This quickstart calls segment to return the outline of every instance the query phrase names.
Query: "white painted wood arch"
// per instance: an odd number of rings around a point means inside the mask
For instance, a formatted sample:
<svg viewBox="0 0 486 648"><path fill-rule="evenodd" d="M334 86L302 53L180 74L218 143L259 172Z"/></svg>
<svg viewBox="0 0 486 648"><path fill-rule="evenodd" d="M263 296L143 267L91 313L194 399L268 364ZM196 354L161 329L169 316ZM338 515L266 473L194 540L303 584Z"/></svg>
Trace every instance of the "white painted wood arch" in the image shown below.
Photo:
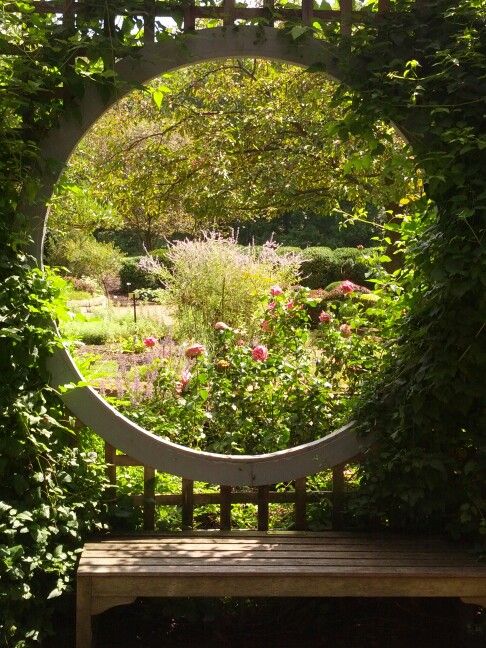
<svg viewBox="0 0 486 648"><path fill-rule="evenodd" d="M286 62L305 67L317 66L331 78L339 80L339 51L327 42L308 37L294 41L280 29L242 26L231 28L215 28L185 35L181 38L144 46L138 53L117 63L116 71L119 82L112 96L106 100L94 83L87 83L79 111L80 118L66 116L55 130L51 131L42 146L42 158L48 162L37 202L25 210L30 218L34 254L41 266L47 215L47 205L60 173L79 141L100 116L114 103L138 86L165 72L199 62L235 57L255 57ZM357 437L350 424L317 441L274 453L252 456L234 456L200 452L169 442L140 427L113 408L91 388L77 385L84 381L68 351L61 348L49 362L52 386L58 387L68 384L75 386L62 392L62 398L72 413L109 443L142 463L158 470L190 479L235 486L243 485L256 486L288 481L316 473L325 468L341 464L357 455L371 443L371 435L364 440Z"/></svg>

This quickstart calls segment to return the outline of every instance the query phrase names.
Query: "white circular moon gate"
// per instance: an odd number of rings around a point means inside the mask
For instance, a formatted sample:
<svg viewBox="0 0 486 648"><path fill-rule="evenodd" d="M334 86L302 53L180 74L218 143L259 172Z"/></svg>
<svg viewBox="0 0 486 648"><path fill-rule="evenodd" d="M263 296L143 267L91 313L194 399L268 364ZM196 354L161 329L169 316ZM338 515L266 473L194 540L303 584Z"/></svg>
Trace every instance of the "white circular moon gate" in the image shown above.
<svg viewBox="0 0 486 648"><path fill-rule="evenodd" d="M232 28L214 28L185 35L179 39L144 46L134 55L121 60L115 67L118 79L117 94L109 99L103 98L96 83L87 83L79 112L80 118L66 116L44 141L41 149L42 159L46 161L46 169L37 203L27 209L34 243L34 253L41 267L47 215L47 205L59 176L76 145L91 126L111 105L137 87L168 71L200 62L235 57L253 57L280 61L306 67L317 66L329 77L339 80L339 51L324 41L308 37L293 41L283 30L244 26ZM76 385L84 380L68 351L60 348L50 360L48 368L53 386L74 385L62 393L62 398L72 413L109 443L142 463L158 470L196 480L236 486L241 485L257 486L293 480L345 462L359 454L371 441L371 434L365 439L358 439L350 424L317 441L274 453L251 456L237 456L200 452L169 442L138 426L112 407L91 388Z"/></svg>

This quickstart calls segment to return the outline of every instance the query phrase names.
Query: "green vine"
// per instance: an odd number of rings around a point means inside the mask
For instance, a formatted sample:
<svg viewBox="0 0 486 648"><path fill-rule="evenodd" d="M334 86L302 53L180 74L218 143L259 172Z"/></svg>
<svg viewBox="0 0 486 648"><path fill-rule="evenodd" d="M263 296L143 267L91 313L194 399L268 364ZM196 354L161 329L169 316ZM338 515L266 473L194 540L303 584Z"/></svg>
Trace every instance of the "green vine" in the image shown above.
<svg viewBox="0 0 486 648"><path fill-rule="evenodd" d="M397 323L398 347L388 360L388 369L370 388L360 413L363 429L374 429L378 436L377 451L369 457L363 472L361 503L370 516L401 528L447 528L456 534L486 534L486 401L486 188L484 170L486 163L486 30L484 2L439 0L429 3L418 13L388 18L379 31L362 32L352 51L358 61L366 61L366 74L347 74L353 91L343 91L351 100L345 127L355 133L383 115L401 127L414 148L417 169L424 173L427 198L415 204L415 230L408 225L402 231L408 258L400 279L405 282L407 314Z"/></svg>

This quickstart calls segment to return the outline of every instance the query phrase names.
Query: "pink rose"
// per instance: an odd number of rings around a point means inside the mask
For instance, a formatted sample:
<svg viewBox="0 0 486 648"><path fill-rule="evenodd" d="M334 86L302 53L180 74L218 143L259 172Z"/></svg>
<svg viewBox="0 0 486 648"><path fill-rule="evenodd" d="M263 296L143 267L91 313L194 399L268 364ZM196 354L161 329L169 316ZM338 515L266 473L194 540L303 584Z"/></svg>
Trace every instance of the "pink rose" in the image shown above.
<svg viewBox="0 0 486 648"><path fill-rule="evenodd" d="M271 301L267 306L268 310L273 311L276 307L276 303L275 301Z"/></svg>
<svg viewBox="0 0 486 648"><path fill-rule="evenodd" d="M285 304L285 308L288 310L290 310L294 308L295 304L294 300L290 300Z"/></svg>
<svg viewBox="0 0 486 648"><path fill-rule="evenodd" d="M356 285L352 282L348 280L346 280L342 282L338 288L338 289L341 293L346 294L352 293L356 289Z"/></svg>
<svg viewBox="0 0 486 648"><path fill-rule="evenodd" d="M275 297L276 296L282 295L284 291L283 290L279 285L275 285L270 288L270 294Z"/></svg>
<svg viewBox="0 0 486 648"><path fill-rule="evenodd" d="M229 330L230 328L230 326L225 323L221 321L219 321L214 324L214 329L220 331L225 330Z"/></svg>
<svg viewBox="0 0 486 648"><path fill-rule="evenodd" d="M186 369L181 372L181 376L179 381L177 382L176 387L176 391L179 395L180 394L185 390L192 376L191 372Z"/></svg>
<svg viewBox="0 0 486 648"><path fill-rule="evenodd" d="M319 320L322 324L331 322L331 321L333 318L331 314L327 312L323 311L321 311L321 313L319 315Z"/></svg>
<svg viewBox="0 0 486 648"><path fill-rule="evenodd" d="M270 322L267 320L263 320L260 325L260 328L265 332L269 332L270 330Z"/></svg>
<svg viewBox="0 0 486 648"><path fill-rule="evenodd" d="M252 356L253 360L258 361L263 361L267 360L269 353L267 347L263 345L256 345L252 350Z"/></svg>
<svg viewBox="0 0 486 648"><path fill-rule="evenodd" d="M341 324L339 328L340 332L343 337L350 337L352 333L351 327L347 324L343 323L345 324Z"/></svg>
<svg viewBox="0 0 486 648"><path fill-rule="evenodd" d="M206 350L205 346L201 344L197 343L196 343L187 348L185 352L186 357L191 358L195 358L201 355L205 354Z"/></svg>
<svg viewBox="0 0 486 648"><path fill-rule="evenodd" d="M155 337L149 336L151 337L144 338L143 343L147 348L151 348L155 346L157 342L157 340Z"/></svg>

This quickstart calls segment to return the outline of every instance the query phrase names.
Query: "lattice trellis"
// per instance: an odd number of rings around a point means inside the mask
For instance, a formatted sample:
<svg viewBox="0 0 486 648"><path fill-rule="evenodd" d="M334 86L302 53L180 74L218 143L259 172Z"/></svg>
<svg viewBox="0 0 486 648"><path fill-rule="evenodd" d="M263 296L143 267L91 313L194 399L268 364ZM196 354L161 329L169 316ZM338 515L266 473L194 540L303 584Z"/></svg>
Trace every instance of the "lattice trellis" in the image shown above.
<svg viewBox="0 0 486 648"><path fill-rule="evenodd" d="M224 26L232 26L236 24L260 22L268 26L273 26L279 22L297 22L311 26L316 20L320 23L338 23L342 36L350 36L353 24L367 24L379 21L381 16L394 10L392 0L379 0L373 8L365 7L359 8L356 0L340 0L338 9L322 9L317 7L313 0L306 0L293 4L280 4L274 0L261 0L263 6L251 6L235 0L223 0L219 3L202 4L184 0L178 3L155 0L33 0L33 11L44 14L55 14L60 16L65 27L71 30L88 18L102 20L106 32L114 35L117 16L138 16L143 22L143 43L154 42L156 35L156 23L158 18L182 18L182 29L186 32L194 31L197 26L196 19L217 19ZM415 6L424 5L424 0L415 0ZM4 9L10 10L7 2ZM12 4L10 8L17 11Z"/></svg>

